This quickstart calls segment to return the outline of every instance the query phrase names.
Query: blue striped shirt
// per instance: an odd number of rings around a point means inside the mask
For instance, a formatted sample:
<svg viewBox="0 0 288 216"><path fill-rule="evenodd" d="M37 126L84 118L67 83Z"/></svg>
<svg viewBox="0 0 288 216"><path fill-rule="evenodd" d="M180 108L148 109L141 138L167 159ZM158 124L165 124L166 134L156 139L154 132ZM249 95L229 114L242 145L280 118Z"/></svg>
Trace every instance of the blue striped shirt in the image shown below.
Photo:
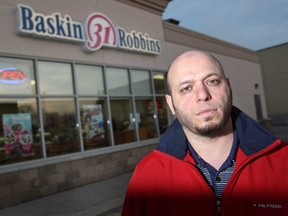
<svg viewBox="0 0 288 216"><path fill-rule="evenodd" d="M219 170L217 170L212 166L201 158L198 155L190 143L188 146L189 146L190 153L195 160L197 166L210 186L213 190L214 191L217 198L220 199L224 190L225 187L234 171L235 166L235 162L238 144L238 138L236 128L234 131L234 135L232 147L228 157L222 165Z"/></svg>

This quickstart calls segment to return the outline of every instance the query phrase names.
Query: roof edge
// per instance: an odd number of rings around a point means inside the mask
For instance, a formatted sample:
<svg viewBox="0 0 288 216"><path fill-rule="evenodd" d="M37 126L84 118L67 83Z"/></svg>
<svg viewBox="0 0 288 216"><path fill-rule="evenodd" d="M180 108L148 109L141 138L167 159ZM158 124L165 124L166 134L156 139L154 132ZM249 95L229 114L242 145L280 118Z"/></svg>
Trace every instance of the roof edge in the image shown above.
<svg viewBox="0 0 288 216"><path fill-rule="evenodd" d="M207 35L190 30L168 22L163 20L163 28L165 40L166 41L183 45L195 48L198 48L207 51L231 56L258 63L260 62L260 58L258 52L245 48L239 46Z"/></svg>
<svg viewBox="0 0 288 216"><path fill-rule="evenodd" d="M165 10L168 4L171 0L116 0L118 1L134 7L148 11L158 15L162 16L162 14Z"/></svg>

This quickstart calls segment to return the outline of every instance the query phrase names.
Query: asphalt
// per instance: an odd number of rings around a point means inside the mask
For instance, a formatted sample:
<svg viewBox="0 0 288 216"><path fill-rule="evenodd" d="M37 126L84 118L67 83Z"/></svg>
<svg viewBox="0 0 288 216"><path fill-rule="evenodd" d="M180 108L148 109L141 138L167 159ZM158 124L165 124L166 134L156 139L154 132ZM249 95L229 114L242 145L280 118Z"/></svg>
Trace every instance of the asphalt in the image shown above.
<svg viewBox="0 0 288 216"><path fill-rule="evenodd" d="M128 183L131 177L132 173L128 173L81 187L71 190L24 203L19 204L14 206L2 209L0 211L0 216L120 216L123 202Z"/></svg>

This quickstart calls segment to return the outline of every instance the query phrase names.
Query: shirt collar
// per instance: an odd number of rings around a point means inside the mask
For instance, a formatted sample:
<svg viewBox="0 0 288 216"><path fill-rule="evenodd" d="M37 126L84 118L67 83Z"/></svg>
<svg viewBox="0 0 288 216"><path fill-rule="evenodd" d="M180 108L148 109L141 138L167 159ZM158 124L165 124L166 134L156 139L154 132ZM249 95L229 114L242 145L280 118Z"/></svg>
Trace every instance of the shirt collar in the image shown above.
<svg viewBox="0 0 288 216"><path fill-rule="evenodd" d="M227 158L222 166L225 164L226 164L225 167L227 166L231 166L233 162L236 158L236 155L238 147L238 136L236 128L235 127L233 134L233 141L231 150L228 157ZM189 142L187 139L188 145L188 147L191 155L194 159L197 165L201 165L202 167L206 167L206 162L201 158L199 156L195 150Z"/></svg>

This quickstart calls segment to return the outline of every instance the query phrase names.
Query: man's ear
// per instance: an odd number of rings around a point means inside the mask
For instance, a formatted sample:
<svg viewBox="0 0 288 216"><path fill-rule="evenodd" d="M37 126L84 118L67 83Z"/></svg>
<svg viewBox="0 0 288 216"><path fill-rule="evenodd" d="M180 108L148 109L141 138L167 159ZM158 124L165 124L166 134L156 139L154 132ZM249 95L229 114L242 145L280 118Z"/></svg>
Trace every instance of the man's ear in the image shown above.
<svg viewBox="0 0 288 216"><path fill-rule="evenodd" d="M172 97L171 96L166 94L165 96L166 100L167 103L172 114L175 115L175 112L173 104Z"/></svg>

